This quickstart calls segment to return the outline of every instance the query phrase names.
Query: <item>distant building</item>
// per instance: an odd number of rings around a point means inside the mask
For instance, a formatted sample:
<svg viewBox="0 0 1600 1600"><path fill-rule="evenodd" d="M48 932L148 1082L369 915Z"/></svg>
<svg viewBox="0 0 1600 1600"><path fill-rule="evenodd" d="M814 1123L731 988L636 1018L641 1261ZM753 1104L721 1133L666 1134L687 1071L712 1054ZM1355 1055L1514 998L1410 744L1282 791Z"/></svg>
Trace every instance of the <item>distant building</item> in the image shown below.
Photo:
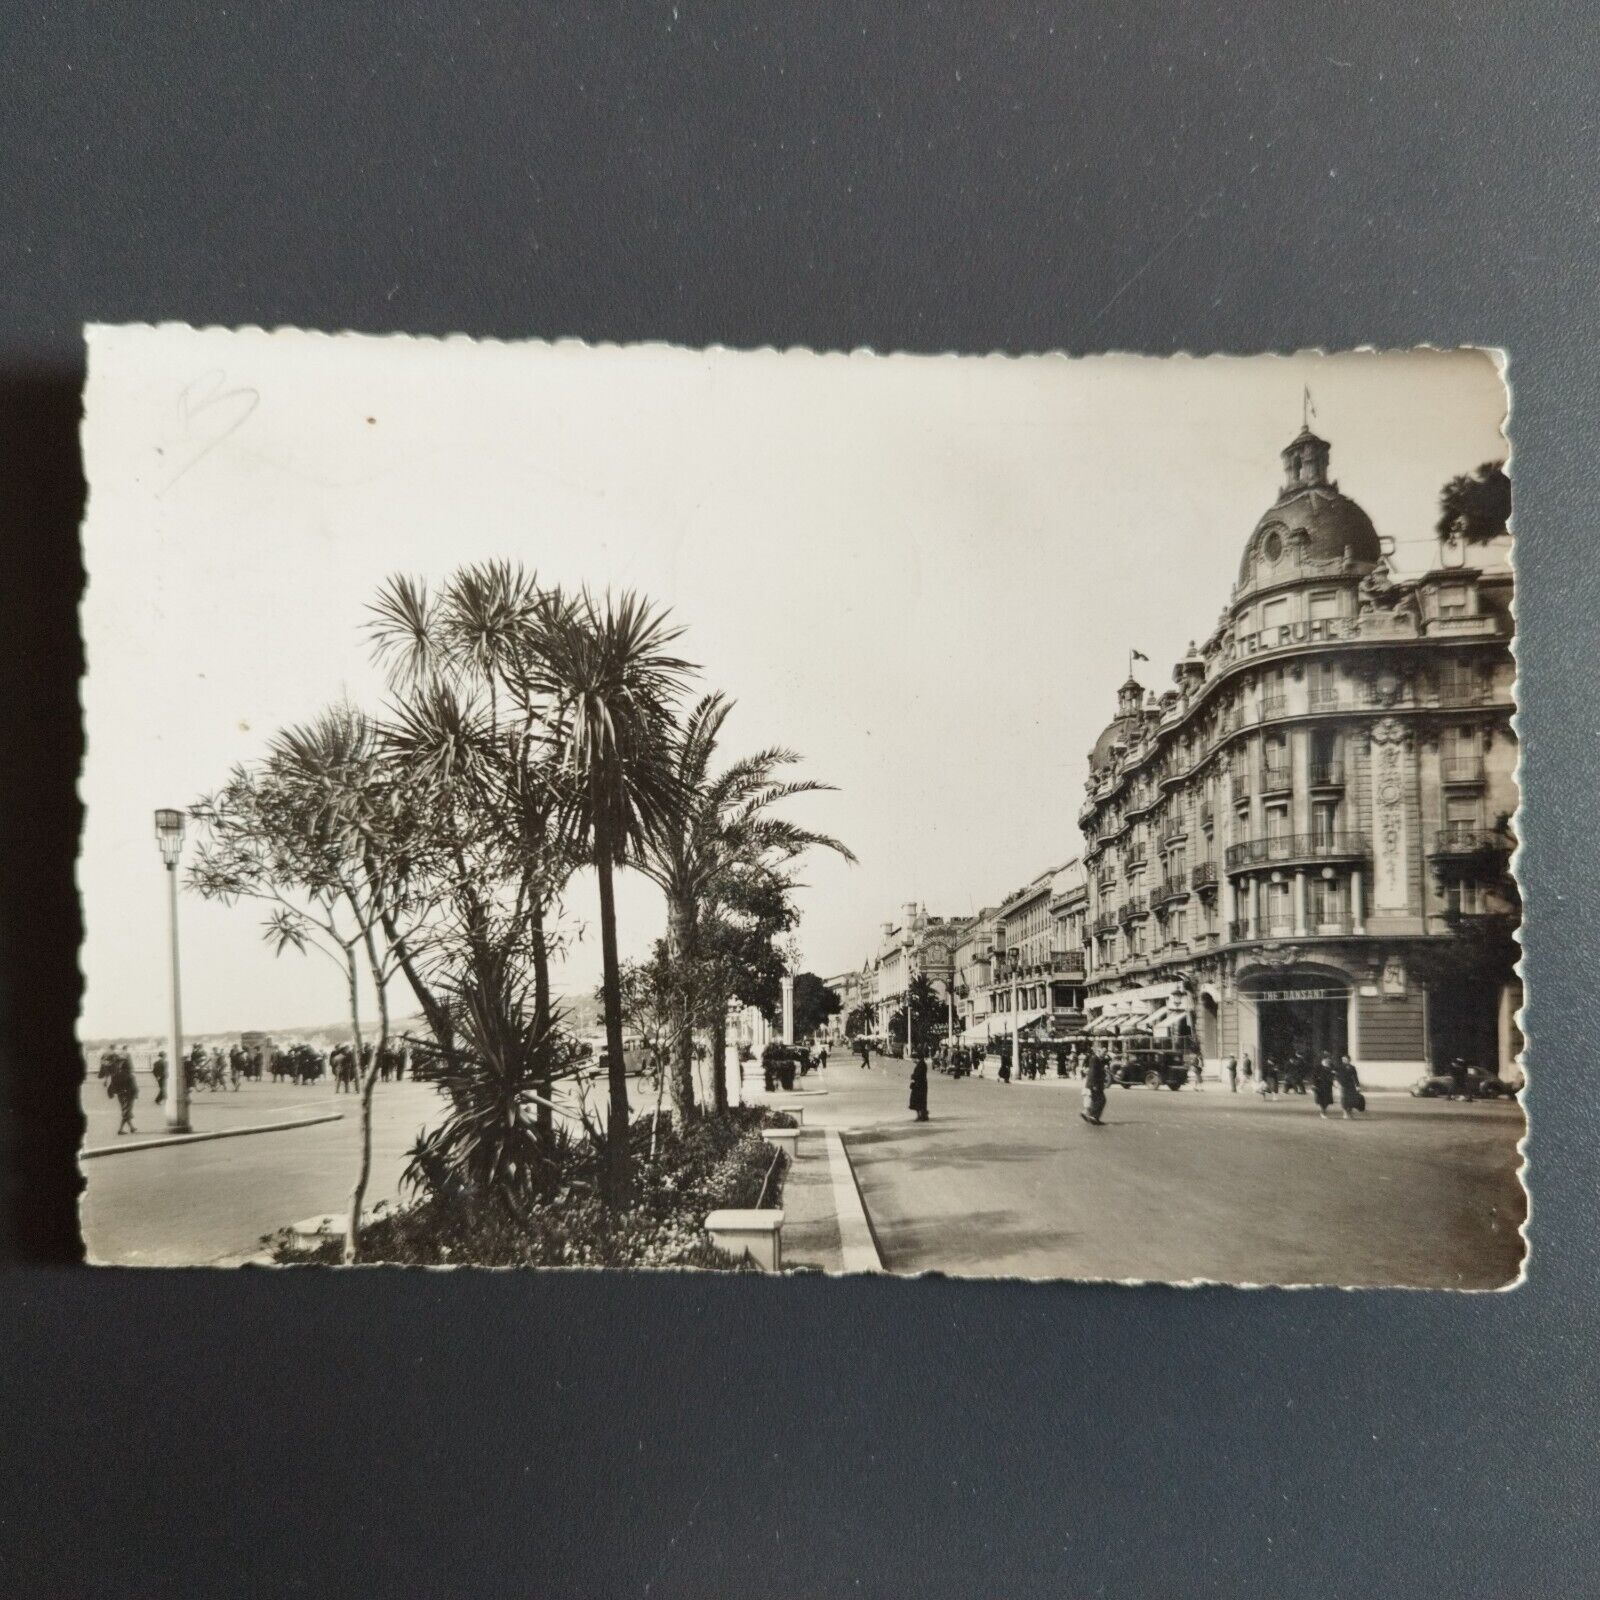
<svg viewBox="0 0 1600 1600"><path fill-rule="evenodd" d="M966 920L929 916L925 906L906 902L898 918L882 923L878 948L873 958L874 994L880 1036L887 1036L890 1018L904 1007L909 983L916 974L925 974L946 1000L946 1014L940 1032L948 1030L955 1011L954 976L956 947L967 925Z"/></svg>
<svg viewBox="0 0 1600 1600"><path fill-rule="evenodd" d="M1237 582L1211 636L1174 667L1174 687L1155 697L1131 677L1118 693L1116 714L1093 748L1083 810L1090 1028L1119 1013L1142 1014L1154 1034L1190 1031L1205 1055L1247 1051L1257 1058L1348 1051L1371 1085L1398 1085L1456 1058L1508 1074L1521 1045L1514 1020L1522 991L1513 969L1518 903L1509 868L1516 789L1509 539L1468 547L1453 533L1440 539L1428 571L1402 577L1367 514L1328 477L1330 446L1305 428L1283 451L1284 486L1246 541Z"/></svg>
<svg viewBox="0 0 1600 1600"><path fill-rule="evenodd" d="M1085 1025L1086 973L1083 938L1087 899L1082 866L1076 859L1045 871L1003 901L994 917L995 945L987 982L988 1033L1008 1035L1019 1029L1024 1039L1058 1039L1075 1035Z"/></svg>

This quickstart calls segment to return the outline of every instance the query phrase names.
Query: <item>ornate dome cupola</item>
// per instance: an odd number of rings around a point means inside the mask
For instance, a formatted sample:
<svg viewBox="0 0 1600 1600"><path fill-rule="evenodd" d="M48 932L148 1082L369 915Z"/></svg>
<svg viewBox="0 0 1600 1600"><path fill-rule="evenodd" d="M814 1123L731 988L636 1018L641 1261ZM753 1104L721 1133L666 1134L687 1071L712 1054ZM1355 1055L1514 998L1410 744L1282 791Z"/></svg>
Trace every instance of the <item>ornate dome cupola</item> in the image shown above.
<svg viewBox="0 0 1600 1600"><path fill-rule="evenodd" d="M1311 432L1308 425L1303 425L1299 433L1281 453L1285 469L1284 493L1288 494L1310 487L1328 485L1329 443Z"/></svg>
<svg viewBox="0 0 1600 1600"><path fill-rule="evenodd" d="M1262 516L1245 548L1240 569L1240 586L1275 584L1326 571L1329 565L1351 564L1363 571L1378 561L1382 553L1379 537L1367 513L1329 477L1330 445L1304 425L1281 453L1286 478L1273 506Z"/></svg>

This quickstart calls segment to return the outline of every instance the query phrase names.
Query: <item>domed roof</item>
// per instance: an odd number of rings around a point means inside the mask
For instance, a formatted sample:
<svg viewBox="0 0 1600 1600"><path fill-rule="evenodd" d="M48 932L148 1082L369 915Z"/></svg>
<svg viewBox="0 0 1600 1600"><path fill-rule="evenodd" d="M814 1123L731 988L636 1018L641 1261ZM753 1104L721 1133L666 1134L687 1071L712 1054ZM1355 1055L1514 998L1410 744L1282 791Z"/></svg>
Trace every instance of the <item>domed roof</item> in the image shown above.
<svg viewBox="0 0 1600 1600"><path fill-rule="evenodd" d="M1240 568L1240 583L1247 582L1258 559L1270 570L1277 568L1284 579L1293 579L1296 565L1310 561L1321 562L1345 558L1371 565L1382 557L1380 539L1368 514L1326 477L1330 447L1305 427L1282 453L1287 479L1276 503L1261 518L1246 545Z"/></svg>
<svg viewBox="0 0 1600 1600"><path fill-rule="evenodd" d="M1113 746L1121 742L1124 737L1123 721L1119 718L1110 722L1097 739L1090 753L1089 762L1091 771L1097 771L1109 765Z"/></svg>

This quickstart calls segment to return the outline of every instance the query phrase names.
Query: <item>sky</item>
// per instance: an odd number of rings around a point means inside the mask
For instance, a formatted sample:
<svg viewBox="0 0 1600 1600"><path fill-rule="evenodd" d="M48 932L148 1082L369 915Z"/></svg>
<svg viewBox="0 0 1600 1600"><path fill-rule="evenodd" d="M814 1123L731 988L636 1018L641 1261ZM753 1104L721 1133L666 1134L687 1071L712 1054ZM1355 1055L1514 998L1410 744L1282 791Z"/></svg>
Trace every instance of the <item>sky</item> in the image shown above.
<svg viewBox="0 0 1600 1600"><path fill-rule="evenodd" d="M384 697L362 630L379 583L400 571L438 580L466 561L509 557L553 583L639 589L672 610L700 682L738 701L723 738L728 759L776 743L802 754L796 773L837 787L792 803L791 815L848 843L860 864L818 854L804 863L799 938L803 966L826 975L859 965L904 901L966 916L1076 853L1086 757L1138 648L1140 681L1161 690L1189 641L1205 639L1227 599L1247 537L1281 484L1280 450L1299 429L1307 386L1340 486L1367 509L1403 572L1430 565L1439 488L1450 476L1506 456L1506 393L1495 361L1475 352L1223 357L974 357L709 350L136 327L92 329L83 439L90 493L85 525L85 825L78 873L85 921L83 1038L156 1035L167 1011L165 889L151 813L188 804L264 753L271 735L343 697L378 710ZM181 915L185 1026L197 1032L333 1023L345 1010L340 973L324 959L269 950L257 912L183 897ZM593 991L600 968L594 883L580 876L566 899L573 946L556 983L566 993ZM628 872L617 890L622 955L643 955L663 930L659 895Z"/></svg>

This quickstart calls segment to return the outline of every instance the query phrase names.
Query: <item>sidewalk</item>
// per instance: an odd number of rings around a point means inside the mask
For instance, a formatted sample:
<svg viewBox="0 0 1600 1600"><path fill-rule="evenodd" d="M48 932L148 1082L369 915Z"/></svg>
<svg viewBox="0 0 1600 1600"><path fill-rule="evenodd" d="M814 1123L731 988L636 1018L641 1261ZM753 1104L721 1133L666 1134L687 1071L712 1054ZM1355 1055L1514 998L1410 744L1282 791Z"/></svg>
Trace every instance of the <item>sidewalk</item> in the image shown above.
<svg viewBox="0 0 1600 1600"><path fill-rule="evenodd" d="M825 1071L808 1073L793 1091L764 1092L759 1071L746 1073L741 1094L746 1104L777 1107L799 1106L802 1116L797 1156L785 1176L782 1196L784 1269L833 1273L882 1271L881 1262L839 1128L861 1120L834 1106Z"/></svg>

